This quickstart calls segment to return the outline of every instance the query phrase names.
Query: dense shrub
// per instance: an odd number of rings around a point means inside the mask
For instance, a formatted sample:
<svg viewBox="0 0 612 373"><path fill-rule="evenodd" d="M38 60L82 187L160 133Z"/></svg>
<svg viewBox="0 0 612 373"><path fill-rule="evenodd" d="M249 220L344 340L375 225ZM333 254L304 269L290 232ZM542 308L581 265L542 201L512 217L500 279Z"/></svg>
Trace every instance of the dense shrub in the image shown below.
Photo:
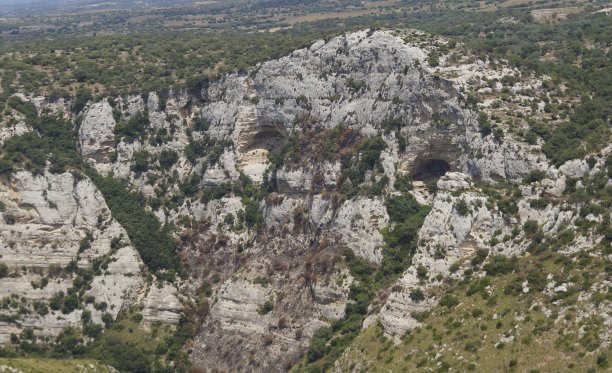
<svg viewBox="0 0 612 373"><path fill-rule="evenodd" d="M153 213L145 210L144 200L138 195L128 191L121 182L109 176L103 177L90 169L87 173L105 198L106 202L114 217L126 230L130 239L139 253L143 261L151 271L156 271L166 269L179 270L179 260L175 250L176 242L172 237L168 226L164 227Z"/></svg>
<svg viewBox="0 0 612 373"><path fill-rule="evenodd" d="M537 182L543 180L546 176L546 171L544 170L532 170L528 175L524 177L523 182L529 184L535 182Z"/></svg>
<svg viewBox="0 0 612 373"><path fill-rule="evenodd" d="M198 158L208 156L208 165L212 166L217 162L226 147L232 144L231 140L221 141L206 135L199 140L190 139L189 144L184 149L185 157L193 164L195 164Z"/></svg>
<svg viewBox="0 0 612 373"><path fill-rule="evenodd" d="M77 308L79 304L79 300L76 294L70 294L64 298L62 308L61 306L62 313L67 314L71 313L73 311Z"/></svg>
<svg viewBox="0 0 612 373"><path fill-rule="evenodd" d="M322 327L314 333L308 350L306 356L308 362L312 362L319 359L324 356L327 348L326 343L327 339L331 338L332 332L331 328L327 327Z"/></svg>
<svg viewBox="0 0 612 373"><path fill-rule="evenodd" d="M483 270L486 271L487 276L497 276L507 274L515 271L517 268L518 259L514 256L509 258L503 255L496 255L492 257L491 261L483 266Z"/></svg>
<svg viewBox="0 0 612 373"><path fill-rule="evenodd" d="M417 302L421 301L425 299L425 295L421 289L420 288L416 288L410 292L410 297L413 301Z"/></svg>
<svg viewBox="0 0 612 373"><path fill-rule="evenodd" d="M396 180L394 184L394 187L399 191L406 193L413 189L413 187L412 182L408 176L396 176Z"/></svg>
<svg viewBox="0 0 612 373"><path fill-rule="evenodd" d="M131 166L132 171L137 172L143 172L147 171L149 164L149 160L150 154L146 151L140 151L138 152L134 152L134 158L132 168Z"/></svg>
<svg viewBox="0 0 612 373"><path fill-rule="evenodd" d="M107 338L105 343L99 354L99 359L107 362L120 371L136 373L145 373L151 371L152 361L151 356L141 349L133 345L128 342L124 342L116 338Z"/></svg>
<svg viewBox="0 0 612 373"><path fill-rule="evenodd" d="M362 260L358 258L354 258L349 261L349 268L351 275L363 282L368 281L371 275L376 271L375 267Z"/></svg>
<svg viewBox="0 0 612 373"><path fill-rule="evenodd" d="M27 115L26 122L37 132L29 132L19 136L14 136L6 140L2 148L2 157L0 163L0 173L7 173L13 170L14 165L24 163L25 169L32 169L36 172L40 172L48 159L51 163L50 171L54 173L64 172L66 166L81 167L82 163L81 158L76 148L76 140L72 125L56 116L48 115L37 116L35 110Z"/></svg>
<svg viewBox="0 0 612 373"><path fill-rule="evenodd" d="M428 206L422 206L409 194L404 194L387 199L385 203L386 209L391 221L396 223L391 229L382 230L386 245L383 248L383 258L381 264L381 270L378 276L392 279L388 276L396 275L403 272L410 265L412 255L416 247L416 239L418 231L430 209Z"/></svg>
<svg viewBox="0 0 612 373"><path fill-rule="evenodd" d="M454 307L459 304L459 300L455 297L451 295L444 295L439 302L440 305L449 308L449 309Z"/></svg>
<svg viewBox="0 0 612 373"><path fill-rule="evenodd" d="M425 278L427 275L427 269L425 266L421 265L419 265L416 270L417 276L421 278Z"/></svg>
<svg viewBox="0 0 612 373"><path fill-rule="evenodd" d="M479 265L483 263L487 256L488 256L489 252L487 249L477 249L475 255L472 259L471 264L474 265Z"/></svg>
<svg viewBox="0 0 612 373"><path fill-rule="evenodd" d="M28 161L33 165L40 168L45 166L49 149L45 141L32 131L19 136L14 136L6 140L2 148L3 152L2 163L0 166L0 173L10 173L13 169L13 165L23 162Z"/></svg>
<svg viewBox="0 0 612 373"><path fill-rule="evenodd" d="M483 278L481 279L476 281L472 283L471 283L466 292L467 297L477 293L486 294L486 289L491 283L490 279L488 278Z"/></svg>
<svg viewBox="0 0 612 373"><path fill-rule="evenodd" d="M459 214L460 215L464 216L468 214L470 211L469 207L466 201L462 199L456 203L456 209Z"/></svg>
<svg viewBox="0 0 612 373"><path fill-rule="evenodd" d="M116 123L114 131L116 139L125 139L128 143L132 143L135 140L140 138L145 135L147 130L150 123L148 113L148 109L143 112L139 112L131 117L127 122L120 122Z"/></svg>
<svg viewBox="0 0 612 373"><path fill-rule="evenodd" d="M269 313L274 308L274 304L270 301L268 300L258 308L258 314L261 315L265 315Z"/></svg>
<svg viewBox="0 0 612 373"><path fill-rule="evenodd" d="M376 136L364 140L359 148L360 160L358 166L359 170L363 172L367 170L371 170L379 159L382 152L387 146L382 137Z"/></svg>
<svg viewBox="0 0 612 373"><path fill-rule="evenodd" d="M257 227L263 224L263 214L259 206L258 201L254 200L249 200L245 207L245 224L249 227Z"/></svg>
<svg viewBox="0 0 612 373"><path fill-rule="evenodd" d="M497 205L500 212L505 213L515 214L518 213L519 209L517 203L512 199L505 199L497 202Z"/></svg>
<svg viewBox="0 0 612 373"><path fill-rule="evenodd" d="M199 185L201 178L197 173L193 173L180 183L179 186L180 191L187 197L193 196L200 190Z"/></svg>
<svg viewBox="0 0 612 373"><path fill-rule="evenodd" d="M192 120L191 124L193 129L196 131L207 131L210 126L210 124L207 120L196 115Z"/></svg>
<svg viewBox="0 0 612 373"><path fill-rule="evenodd" d="M524 223L523 228L526 235L529 236L534 235L538 228L538 223L534 220L529 220Z"/></svg>
<svg viewBox="0 0 612 373"><path fill-rule="evenodd" d="M76 113L80 112L84 108L88 101L93 100L92 91L88 88L82 86L77 89L72 107L72 110Z"/></svg>
<svg viewBox="0 0 612 373"><path fill-rule="evenodd" d="M492 129L492 127L487 114L481 111L478 115L477 120L480 131L482 135L482 136L486 136L490 134Z"/></svg>
<svg viewBox="0 0 612 373"><path fill-rule="evenodd" d="M541 209L545 208L548 204L548 200L544 198L534 198L536 199L532 199L529 201L530 205L532 208Z"/></svg>
<svg viewBox="0 0 612 373"><path fill-rule="evenodd" d="M159 155L158 157L161 168L167 171L169 171L179 158L177 153L173 150L163 150Z"/></svg>
<svg viewBox="0 0 612 373"><path fill-rule="evenodd" d="M551 159L552 163L559 166L571 159L583 158L588 152L596 150L600 147L607 137L609 132L605 120L610 114L610 109L603 99L599 97L595 97L594 99L584 98L580 106L576 108L574 112L571 116L571 121L560 124L554 129L542 148L547 157Z"/></svg>
<svg viewBox="0 0 612 373"><path fill-rule="evenodd" d="M396 222L404 222L411 219L415 219L424 218L429 213L429 209L419 204L413 196L409 194L404 194L392 197L385 201L385 206L388 214L391 221Z"/></svg>
<svg viewBox="0 0 612 373"><path fill-rule="evenodd" d="M7 102L8 106L14 109L23 114L28 118L35 118L38 114L36 107L31 103L23 101L17 96L11 96Z"/></svg>
<svg viewBox="0 0 612 373"><path fill-rule="evenodd" d="M0 278L3 278L7 276L9 271L7 265L4 263L0 262Z"/></svg>

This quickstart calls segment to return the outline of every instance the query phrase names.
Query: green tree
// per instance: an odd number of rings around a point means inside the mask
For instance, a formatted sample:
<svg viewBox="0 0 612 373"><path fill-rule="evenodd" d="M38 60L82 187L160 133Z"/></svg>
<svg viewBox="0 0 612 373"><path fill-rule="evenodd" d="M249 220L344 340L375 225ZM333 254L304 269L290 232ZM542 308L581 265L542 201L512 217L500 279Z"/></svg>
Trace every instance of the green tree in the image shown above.
<svg viewBox="0 0 612 373"><path fill-rule="evenodd" d="M82 86L77 89L72 107L72 110L76 113L80 113L87 103L89 101L93 99L92 93L91 89L86 87Z"/></svg>

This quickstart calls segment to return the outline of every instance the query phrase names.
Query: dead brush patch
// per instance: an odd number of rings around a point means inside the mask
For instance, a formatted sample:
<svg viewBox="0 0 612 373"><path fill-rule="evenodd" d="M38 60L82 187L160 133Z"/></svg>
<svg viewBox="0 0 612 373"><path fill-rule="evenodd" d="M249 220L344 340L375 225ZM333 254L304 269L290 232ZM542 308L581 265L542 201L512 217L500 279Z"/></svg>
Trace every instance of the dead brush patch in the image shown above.
<svg viewBox="0 0 612 373"><path fill-rule="evenodd" d="M311 166L313 162L331 161L344 158L349 155L352 156L359 145L361 141L362 137L357 130L354 130L343 124L338 125L332 129L324 129L317 125L318 118L308 115L303 115L298 121L302 129L302 133L299 137L298 141L298 145L301 162L303 167L307 167Z"/></svg>
<svg viewBox="0 0 612 373"><path fill-rule="evenodd" d="M285 197L285 196L275 192L272 192L267 196L266 201L266 205L269 206L279 206L284 201Z"/></svg>

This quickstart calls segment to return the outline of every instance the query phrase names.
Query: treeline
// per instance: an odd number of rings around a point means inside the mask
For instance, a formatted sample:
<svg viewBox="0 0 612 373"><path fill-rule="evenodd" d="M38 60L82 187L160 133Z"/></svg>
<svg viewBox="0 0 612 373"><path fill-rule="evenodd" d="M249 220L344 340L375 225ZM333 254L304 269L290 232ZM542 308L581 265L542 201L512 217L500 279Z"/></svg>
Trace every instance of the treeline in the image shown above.
<svg viewBox="0 0 612 373"><path fill-rule="evenodd" d="M309 45L315 39L336 33L328 30L303 33L277 34L265 36L244 34L194 33L179 32L118 35L94 38L68 38L51 41L37 39L27 40L1 49L3 57L0 61L1 84L4 91L0 98L0 106L20 87L27 92L38 93L43 92L56 98L74 96L75 86L86 86L92 88L95 94L115 95L185 88L196 91L202 88L202 83L210 78L233 72L245 73L256 64L285 55L296 49Z"/></svg>
<svg viewBox="0 0 612 373"><path fill-rule="evenodd" d="M609 142L609 127L612 110L612 72L611 55L604 50L612 44L612 33L602 31L612 29L612 18L603 14L591 14L592 10L588 8L582 13L568 15L566 20L550 24L534 22L529 10L515 10L505 11L504 15L514 15L516 22L497 22L500 13L485 14L477 17L488 17L480 22L458 29L456 25L438 26L434 29L444 35L460 37L483 56L502 58L521 70L551 77L551 81L545 83L557 86L563 84L568 88L564 91L557 89L556 95L559 101L543 98L551 112L555 115L555 107L566 106L560 102L569 97L581 97L580 102L573 105L569 119L554 127L534 120L530 131L544 140L543 150L546 155L555 165L559 166L568 160L580 158L591 152L597 152Z"/></svg>
<svg viewBox="0 0 612 373"><path fill-rule="evenodd" d="M605 51L612 43L612 33L602 31L612 29L612 18L603 14L591 14L592 10L587 8L583 13L568 15L568 19L551 24L535 22L531 16L516 12L517 23L506 23L494 22L495 18L489 16L489 21L466 27L460 33L455 26L438 26L436 30L445 35L461 37L484 57L495 57L505 59L520 70L537 74L551 76L551 81L544 83L558 87L562 83L568 88L564 91L557 88L556 93L558 101L542 97L548 109L554 116L558 108L569 105L561 102L566 98L581 97L580 102L572 105L569 119L554 127L533 121L530 132L544 140L543 152L557 167L570 159L582 158L589 153L598 151L609 143L609 127L612 110L612 66L610 53Z"/></svg>

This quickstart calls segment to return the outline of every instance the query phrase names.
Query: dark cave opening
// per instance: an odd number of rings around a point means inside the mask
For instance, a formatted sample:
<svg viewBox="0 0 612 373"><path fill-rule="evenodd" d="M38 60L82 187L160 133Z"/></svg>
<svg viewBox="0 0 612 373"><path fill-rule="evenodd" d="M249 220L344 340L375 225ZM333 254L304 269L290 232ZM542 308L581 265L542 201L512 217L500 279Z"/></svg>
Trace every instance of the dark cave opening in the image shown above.
<svg viewBox="0 0 612 373"><path fill-rule="evenodd" d="M277 128L266 128L259 131L253 135L249 142L249 148L264 148L269 151L273 151L280 148L282 146L285 137L282 131Z"/></svg>
<svg viewBox="0 0 612 373"><path fill-rule="evenodd" d="M254 123L250 128L246 128L241 131L238 137L237 144L237 150L242 153L247 153L254 150L263 149L271 153L274 153L282 147L286 136L286 131L283 123L266 123L262 124L258 123Z"/></svg>
<svg viewBox="0 0 612 373"><path fill-rule="evenodd" d="M430 159L426 160L422 160L419 164L411 179L418 181L428 181L440 178L442 176L448 172L451 168L448 162L440 159Z"/></svg>

